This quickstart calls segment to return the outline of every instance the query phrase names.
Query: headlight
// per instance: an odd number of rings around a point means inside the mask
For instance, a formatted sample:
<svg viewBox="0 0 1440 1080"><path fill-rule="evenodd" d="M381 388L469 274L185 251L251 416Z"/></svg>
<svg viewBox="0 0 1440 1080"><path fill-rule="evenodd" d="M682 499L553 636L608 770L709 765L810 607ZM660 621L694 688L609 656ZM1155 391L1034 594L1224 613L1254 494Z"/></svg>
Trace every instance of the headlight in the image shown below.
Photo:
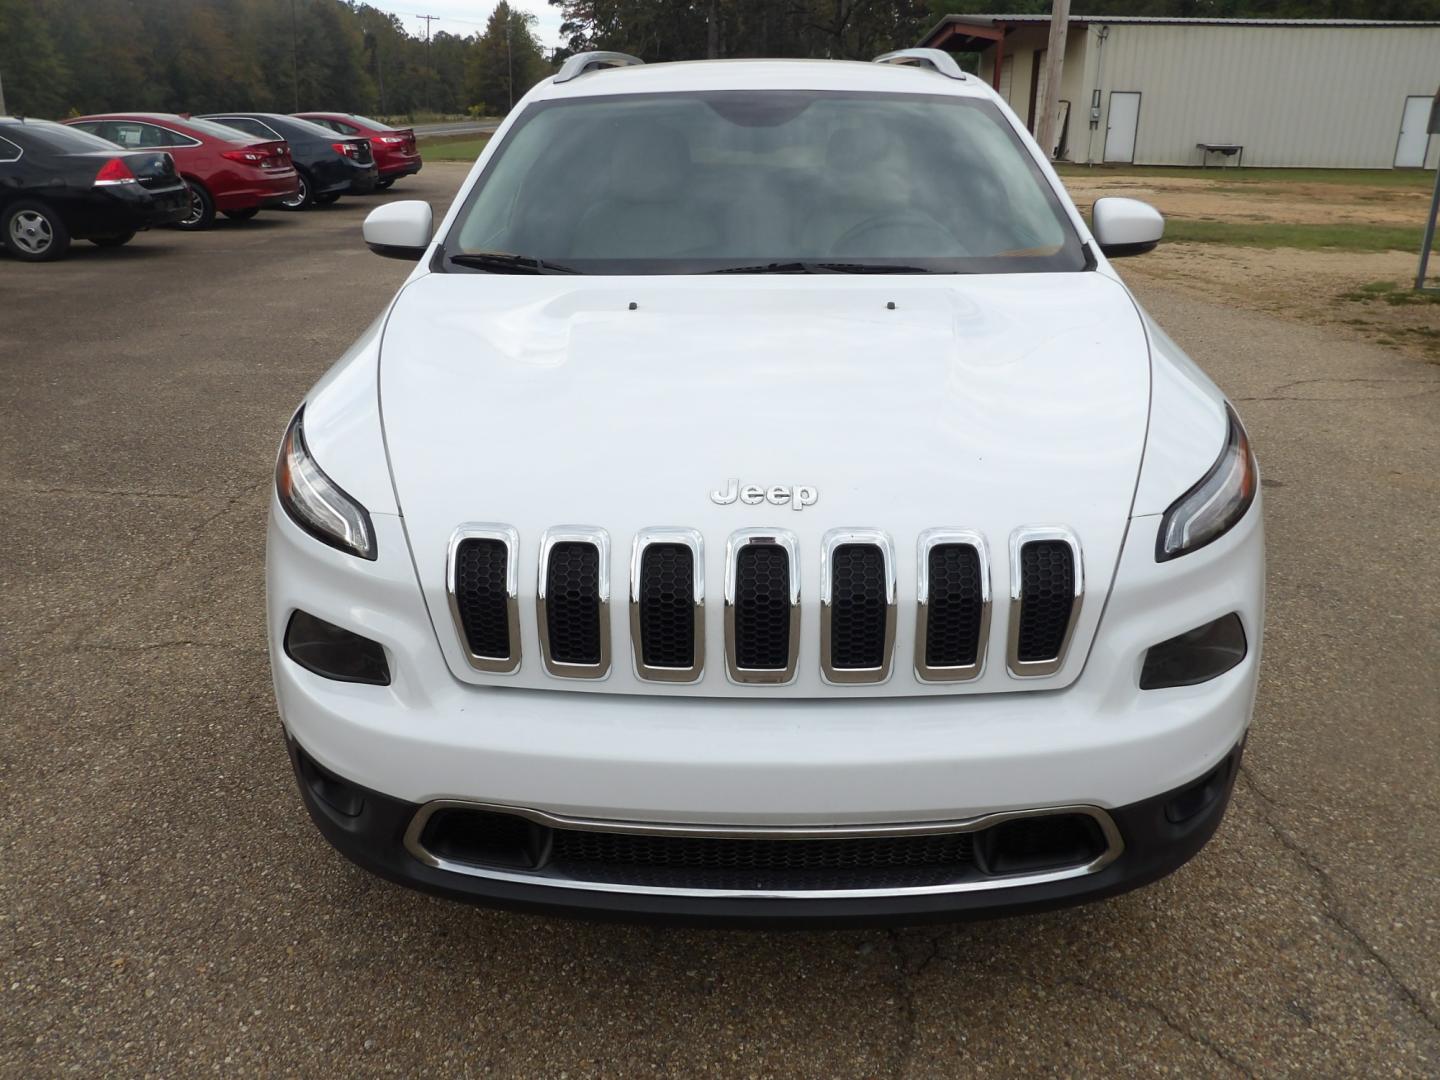
<svg viewBox="0 0 1440 1080"><path fill-rule="evenodd" d="M1227 404L1228 431L1225 445L1219 457L1206 475L1165 512L1158 533L1156 549L1156 561L1165 561L1196 550L1221 537L1243 517L1254 500L1258 483L1257 466L1244 429L1232 408Z"/></svg>
<svg viewBox="0 0 1440 1080"><path fill-rule="evenodd" d="M336 548L369 560L376 559L374 533L368 512L340 488L321 470L309 453L303 439L303 407L294 417L284 437L277 462L276 485L280 503L295 522L317 539Z"/></svg>

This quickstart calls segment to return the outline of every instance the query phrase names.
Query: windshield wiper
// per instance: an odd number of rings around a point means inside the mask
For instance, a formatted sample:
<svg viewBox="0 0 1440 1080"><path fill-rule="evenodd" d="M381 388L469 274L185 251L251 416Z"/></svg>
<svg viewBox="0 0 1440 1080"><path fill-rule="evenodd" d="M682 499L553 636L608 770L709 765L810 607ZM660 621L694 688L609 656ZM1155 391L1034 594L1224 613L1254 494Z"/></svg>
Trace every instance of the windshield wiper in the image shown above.
<svg viewBox="0 0 1440 1080"><path fill-rule="evenodd" d="M705 272L712 274L769 274L792 273L808 273L825 272L814 269L814 264L798 261L789 262L773 262L765 264L727 267Z"/></svg>
<svg viewBox="0 0 1440 1080"><path fill-rule="evenodd" d="M914 266L878 263L804 261L791 261L745 266L727 267L707 272L715 274L769 274L792 273L816 274L837 273L866 274L901 273L910 274L933 273L928 268Z"/></svg>
<svg viewBox="0 0 1440 1080"><path fill-rule="evenodd" d="M571 267L530 256L501 252L480 252L476 253L456 253L448 256L448 261L459 266L494 273L529 274L575 274L581 272Z"/></svg>
<svg viewBox="0 0 1440 1080"><path fill-rule="evenodd" d="M936 272L924 267L881 263L837 262L811 264L819 268L818 272L862 274L926 274Z"/></svg>

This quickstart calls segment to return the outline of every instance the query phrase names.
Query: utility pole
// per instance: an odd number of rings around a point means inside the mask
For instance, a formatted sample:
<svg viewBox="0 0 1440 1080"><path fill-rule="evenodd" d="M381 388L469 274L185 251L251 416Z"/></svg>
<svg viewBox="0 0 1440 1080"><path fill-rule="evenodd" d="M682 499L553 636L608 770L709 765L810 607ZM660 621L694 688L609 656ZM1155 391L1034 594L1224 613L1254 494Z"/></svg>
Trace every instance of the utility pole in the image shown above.
<svg viewBox="0 0 1440 1080"><path fill-rule="evenodd" d="M415 16L426 23L426 63L427 75L425 85L425 111L430 111L430 99L431 83L433 79L433 67L431 51L431 25L434 21L438 21L439 17L428 15Z"/></svg>
<svg viewBox="0 0 1440 1080"><path fill-rule="evenodd" d="M1070 0L1053 0L1051 21L1046 54L1046 85L1040 112L1036 119L1036 136L1042 150L1048 159L1053 158L1056 147L1056 136L1055 125L1059 106L1070 5Z"/></svg>
<svg viewBox="0 0 1440 1080"><path fill-rule="evenodd" d="M0 79L0 115L6 115L6 111L4 99L3 84L3 79Z"/></svg>
<svg viewBox="0 0 1440 1080"><path fill-rule="evenodd" d="M298 58L297 33L296 0L291 0L292 42L292 83L294 102L294 112L300 111L298 92Z"/></svg>
<svg viewBox="0 0 1440 1080"><path fill-rule="evenodd" d="M511 23L510 12L507 6L506 31L507 65L507 85L509 106L507 111L513 111L514 100L513 89L513 66L511 42Z"/></svg>

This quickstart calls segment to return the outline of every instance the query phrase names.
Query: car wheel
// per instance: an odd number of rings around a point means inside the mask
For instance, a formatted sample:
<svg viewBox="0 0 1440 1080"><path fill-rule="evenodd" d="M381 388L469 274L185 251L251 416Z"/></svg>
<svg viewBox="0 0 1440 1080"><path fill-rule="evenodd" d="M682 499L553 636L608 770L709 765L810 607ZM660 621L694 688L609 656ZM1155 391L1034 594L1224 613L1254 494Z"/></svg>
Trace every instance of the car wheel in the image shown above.
<svg viewBox="0 0 1440 1080"><path fill-rule="evenodd" d="M311 186L307 174L297 169L299 188L298 192L292 197L282 200L280 204L284 209L296 211L305 209L312 204Z"/></svg>
<svg viewBox="0 0 1440 1080"><path fill-rule="evenodd" d="M316 205L330 205L337 201L340 197L340 193L327 193L322 195L318 195L313 198Z"/></svg>
<svg viewBox="0 0 1440 1080"><path fill-rule="evenodd" d="M113 248L125 245L136 236L134 230L124 233L101 237L90 237L91 243L102 248Z"/></svg>
<svg viewBox="0 0 1440 1080"><path fill-rule="evenodd" d="M222 211L226 218L235 221L245 221L255 217L259 211L259 207L252 207L243 209Z"/></svg>
<svg viewBox="0 0 1440 1080"><path fill-rule="evenodd" d="M0 242L16 257L26 261L54 261L64 256L70 245L70 235L59 215L47 205L37 201L23 200L11 204L0 217Z"/></svg>
<svg viewBox="0 0 1440 1080"><path fill-rule="evenodd" d="M376 186L377 190L387 190L393 185L396 179L395 177L377 179Z"/></svg>
<svg viewBox="0 0 1440 1080"><path fill-rule="evenodd" d="M204 230L212 227L215 216L215 207L211 197L202 184L197 181L186 180L186 185L189 195L189 208L186 218L177 223L176 227L183 230L192 231Z"/></svg>

